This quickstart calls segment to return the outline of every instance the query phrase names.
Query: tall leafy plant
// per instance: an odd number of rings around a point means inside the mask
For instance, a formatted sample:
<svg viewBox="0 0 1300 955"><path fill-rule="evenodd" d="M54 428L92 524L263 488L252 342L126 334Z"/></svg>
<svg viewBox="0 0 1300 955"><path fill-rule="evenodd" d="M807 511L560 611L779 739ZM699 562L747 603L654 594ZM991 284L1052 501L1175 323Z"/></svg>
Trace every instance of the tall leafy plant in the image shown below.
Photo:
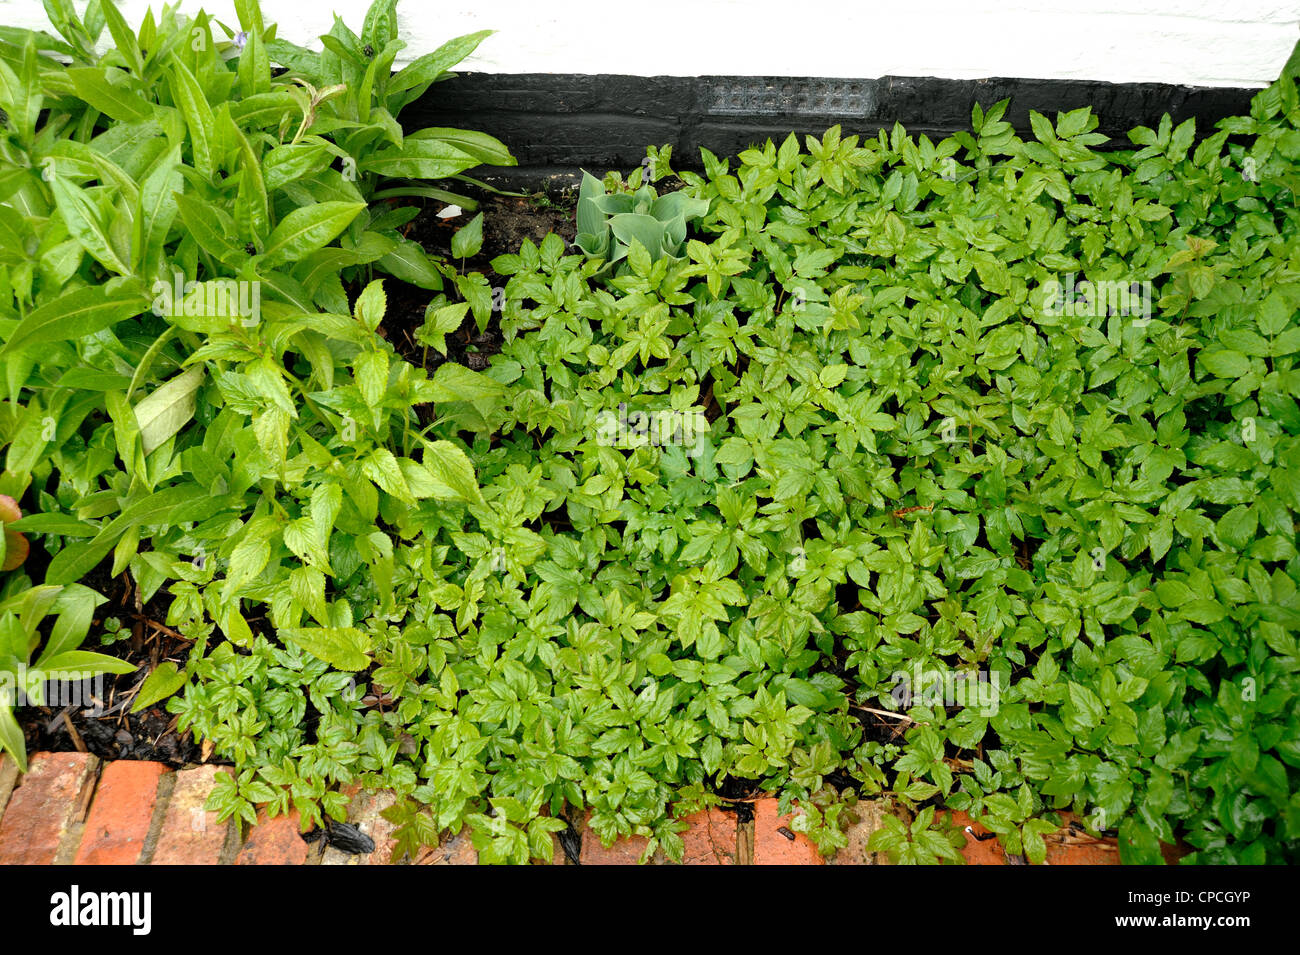
<svg viewBox="0 0 1300 955"><path fill-rule="evenodd" d="M424 94L433 84L455 76L449 69L472 53L492 31L481 31L453 39L393 73L393 63L405 44L397 35L396 0L375 0L358 35L337 16L330 32L320 38L325 49L317 54L283 40L272 39L266 44L271 57L289 69L284 78L302 84L300 89L290 89L318 136L328 136L336 146L346 180L354 182L367 204L382 200L421 198L440 200L473 210L478 204L472 199L427 181L457 179L483 185L463 174L478 165L514 166L515 159L498 139L477 131L430 127L406 133L397 120L401 110ZM395 231L417 213L416 207L395 207L376 211L370 227L395 239L398 248L376 263L382 270L425 288L441 289L441 278L418 244ZM308 193L298 198L320 200L321 196Z"/></svg>
<svg viewBox="0 0 1300 955"><path fill-rule="evenodd" d="M81 682L103 673L131 673L136 667L115 657L79 649L91 626L94 609L105 598L78 583L66 586L34 586L22 574L8 578L0 592L0 752L8 752L23 772L27 766L25 742L12 710L20 701L38 706L46 704L45 691L49 682Z"/></svg>
<svg viewBox="0 0 1300 955"><path fill-rule="evenodd" d="M202 645L211 634L242 648L253 642L246 601L270 606L277 639L319 662L350 666L369 644L337 590L391 573L392 541L376 524L400 509L477 497L473 470L460 447L419 426L413 405L463 400L499 387L464 369L448 368L432 379L401 361L377 332L386 304L380 281L350 296L339 274L403 252L392 222L370 218L363 188L373 173L349 176L333 134L324 106L343 91L311 88L272 72L266 47L275 37L253 3L239 3L240 30L218 41L218 26L202 13L187 21L170 8L132 32L111 4L94 5L84 20L60 3L51 15L66 42L31 32L6 31L0 50L0 229L7 230L0 260L0 352L7 398L0 407L0 448L5 449L4 493L35 498L21 529L50 555L47 586L70 586L104 562L114 576L130 571L145 601L168 586L173 620ZM141 696L156 701L177 689L176 670L164 666L151 677ZM313 788L339 780L303 756ZM380 609L373 593L356 606L359 621ZM93 49L106 26L115 46L100 58ZM438 272L422 251L415 268Z"/></svg>

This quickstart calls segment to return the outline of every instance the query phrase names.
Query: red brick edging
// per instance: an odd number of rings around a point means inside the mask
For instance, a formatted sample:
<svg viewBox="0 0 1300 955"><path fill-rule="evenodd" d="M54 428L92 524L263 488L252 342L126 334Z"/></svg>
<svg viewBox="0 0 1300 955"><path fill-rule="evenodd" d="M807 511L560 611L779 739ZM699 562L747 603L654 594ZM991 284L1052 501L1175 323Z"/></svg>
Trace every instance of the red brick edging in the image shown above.
<svg viewBox="0 0 1300 955"><path fill-rule="evenodd" d="M0 756L0 864L104 864L387 865L394 845L392 825L379 814L394 801L391 793L367 793L350 786L349 820L376 843L374 853L350 856L320 840L310 844L299 836L297 814L260 821L247 829L234 821L220 822L204 806L224 767L205 765L174 771L157 762L117 761L105 764L90 754L48 753L32 755L28 774L19 777L12 761ZM791 815L779 815L776 798L760 798L752 803L753 821L741 823L736 813L715 807L684 818L684 863L690 865L868 865L888 863L882 855L868 852L865 845L887 810L884 803L863 801L854 809L859 821L846 832L848 846L824 860ZM1118 851L1112 840L1097 840L1065 830L1048 836L1048 864L1118 864ZM580 863L592 865L637 864L648 845L642 836L623 839L606 849L585 822L581 829ZM422 853L415 864L473 865L478 857L465 831ZM979 840L980 826L971 826L962 855L969 864L1011 864L996 839ZM555 838L553 864L566 864L565 854ZM971 820L956 812L953 821L965 829ZM661 851L650 861L664 864Z"/></svg>

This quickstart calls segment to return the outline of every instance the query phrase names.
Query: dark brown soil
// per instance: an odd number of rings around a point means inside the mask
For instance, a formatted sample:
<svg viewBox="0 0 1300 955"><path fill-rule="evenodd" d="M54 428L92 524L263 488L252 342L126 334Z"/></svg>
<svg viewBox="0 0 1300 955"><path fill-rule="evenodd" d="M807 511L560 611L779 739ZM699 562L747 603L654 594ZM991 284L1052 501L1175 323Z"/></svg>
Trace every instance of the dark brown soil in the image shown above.
<svg viewBox="0 0 1300 955"><path fill-rule="evenodd" d="M573 201L489 195L481 200L479 210L484 216L484 239L480 254L462 261L451 258L451 237L473 217L469 212L450 219L440 219L436 213L444 207L442 203L431 202L403 230L406 237L418 242L433 256L455 264L462 274L481 271L492 288L503 287L508 278L494 271L490 263L499 255L517 252L525 239L539 245L548 234L555 233L571 245L575 232ZM387 309L382 331L402 356L416 365L424 364L431 370L447 359L481 371L503 344L496 313L481 333L472 316L468 316L459 330L446 336L447 358L430 349L427 355L416 339L415 331L423 325L426 306L439 294L386 277ZM453 301L458 299L449 282L447 292Z"/></svg>
<svg viewBox="0 0 1300 955"><path fill-rule="evenodd" d="M169 659L184 667L191 643L163 623L171 596L163 589L146 603L138 604L135 587L126 574L112 579L105 564L80 581L110 599L99 607L89 635L81 649L105 653L137 665L134 673L103 675L102 698L66 706L28 706L18 708L15 714L23 731L29 753L39 751L84 751L105 759L131 759L159 761L175 767L202 760L200 748L189 732L178 734L175 728L177 719L160 704L135 714L129 712L140 684L158 663ZM99 645L104 621L113 617L130 630L132 636L106 646Z"/></svg>

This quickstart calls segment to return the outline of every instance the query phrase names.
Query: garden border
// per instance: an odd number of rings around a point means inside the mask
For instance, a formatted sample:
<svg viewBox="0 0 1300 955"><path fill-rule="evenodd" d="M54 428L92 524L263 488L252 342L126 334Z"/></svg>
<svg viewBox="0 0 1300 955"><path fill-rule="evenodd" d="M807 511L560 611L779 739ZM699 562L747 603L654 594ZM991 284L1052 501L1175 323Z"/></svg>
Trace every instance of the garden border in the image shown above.
<svg viewBox="0 0 1300 955"><path fill-rule="evenodd" d="M930 77L885 76L876 79L764 76L645 77L613 74L514 74L466 73L436 84L403 112L409 127L470 126L510 143L518 167L479 167L474 175L507 187L536 188L553 181L566 186L581 167L596 172L637 167L648 145L674 144L673 166L698 170L701 146L720 156L732 156L769 138L779 143L790 132L819 135L837 122L845 132L872 135L900 121L911 134L940 139L969 127L972 106L977 102L986 108L1009 96L1011 103L1004 118L1023 134L1029 132L1029 110L1047 114L1092 106L1101 123L1098 131L1115 139L1114 147L1131 147L1124 134L1136 125L1156 126L1167 111L1175 123L1194 117L1202 134L1222 117L1247 114L1258 89L1004 77L965 80Z"/></svg>
<svg viewBox="0 0 1300 955"><path fill-rule="evenodd" d="M347 854L319 839L310 844L299 836L297 812L271 819L261 816L256 826L217 821L217 814L203 808L219 774L230 769L208 763L175 771L161 763L129 760L103 761L88 753L34 753L27 774L19 777L14 761L0 755L0 865L49 864L106 865L383 865L392 849L394 826L380 815L394 801L391 793L367 793L355 784L343 789L351 798L348 819L376 843L370 854ZM753 816L713 808L685 817L684 865L887 865L883 853L867 852L867 841L888 811L885 801L863 801L858 806L859 821L846 832L848 845L826 861L810 840L799 832L795 814L780 814L776 798L759 797L748 803ZM1049 865L1119 865L1119 854L1115 839L1095 839L1067 827L1046 837ZM587 824L581 826L577 865L637 865L648 843L642 837L620 839L607 849ZM966 843L961 853L967 864L992 865L1025 864L1023 857L1008 857L999 843L962 813L953 813L953 819L966 829ZM479 859L466 830L421 853L415 865L474 865ZM560 838L552 836L553 864L570 864ZM665 863L661 852L652 861Z"/></svg>

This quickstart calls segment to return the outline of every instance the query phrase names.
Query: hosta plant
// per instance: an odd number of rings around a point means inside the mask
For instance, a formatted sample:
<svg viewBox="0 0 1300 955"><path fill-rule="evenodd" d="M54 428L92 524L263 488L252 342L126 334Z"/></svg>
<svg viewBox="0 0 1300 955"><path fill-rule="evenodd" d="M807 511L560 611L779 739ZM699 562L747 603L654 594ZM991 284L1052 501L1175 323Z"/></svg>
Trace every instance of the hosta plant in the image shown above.
<svg viewBox="0 0 1300 955"><path fill-rule="evenodd" d="M612 265L626 258L632 242L640 243L654 261L663 257L678 259L687 235L688 224L708 211L708 203L681 191L658 195L653 185L646 183L629 192L607 192L604 184L589 173L584 172L577 205L577 231L575 243L586 255L602 258Z"/></svg>

